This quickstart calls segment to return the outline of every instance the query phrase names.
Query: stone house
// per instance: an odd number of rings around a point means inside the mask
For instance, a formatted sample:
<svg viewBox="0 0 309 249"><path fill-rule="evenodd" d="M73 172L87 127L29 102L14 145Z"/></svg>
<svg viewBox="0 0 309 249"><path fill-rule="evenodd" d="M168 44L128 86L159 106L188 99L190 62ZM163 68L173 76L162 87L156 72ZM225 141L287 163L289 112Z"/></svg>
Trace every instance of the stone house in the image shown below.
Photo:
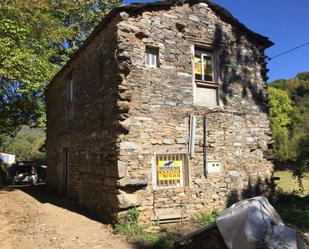
<svg viewBox="0 0 309 249"><path fill-rule="evenodd" d="M207 0L172 0L159 2L121 6L114 9L105 17L73 57L52 80L46 89L47 101L47 129L48 187L98 214L107 221L115 218L119 212L134 207L139 207L144 221L151 219L172 220L181 219L194 213L224 207L233 200L245 197L244 193L255 194L255 190L265 191L265 185L272 176L273 165L271 160L272 146L267 107L266 64L264 50L274 44L269 39L251 31L238 21L226 10Z"/></svg>

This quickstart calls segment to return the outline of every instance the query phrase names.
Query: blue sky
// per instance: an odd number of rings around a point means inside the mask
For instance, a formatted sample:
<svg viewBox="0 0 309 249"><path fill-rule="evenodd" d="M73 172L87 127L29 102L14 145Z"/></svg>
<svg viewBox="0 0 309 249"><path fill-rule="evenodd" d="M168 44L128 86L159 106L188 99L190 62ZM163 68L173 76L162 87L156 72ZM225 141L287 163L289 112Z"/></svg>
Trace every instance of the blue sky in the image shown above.
<svg viewBox="0 0 309 249"><path fill-rule="evenodd" d="M275 44L274 46L266 50L266 54L271 57L286 51L299 45L304 43L309 42L309 0L212 0L216 3L227 9L241 22L254 31L270 38ZM270 78L269 81L284 78L293 78L298 72L309 71L309 45L304 47L291 53L277 58L269 62L268 67L270 70L268 74ZM126 4L134 1L126 0ZM146 2L141 0L133 2Z"/></svg>

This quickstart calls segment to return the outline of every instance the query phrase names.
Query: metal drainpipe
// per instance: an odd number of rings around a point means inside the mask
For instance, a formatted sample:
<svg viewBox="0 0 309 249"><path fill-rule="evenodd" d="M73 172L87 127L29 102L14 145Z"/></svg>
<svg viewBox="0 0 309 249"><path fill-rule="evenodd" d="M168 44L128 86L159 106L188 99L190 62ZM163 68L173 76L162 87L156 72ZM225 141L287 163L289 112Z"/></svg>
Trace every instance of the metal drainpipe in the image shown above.
<svg viewBox="0 0 309 249"><path fill-rule="evenodd" d="M203 156L204 170L204 174L206 179L208 175L207 168L207 162L206 145L206 137L207 127L207 123L206 114L204 114L203 119Z"/></svg>

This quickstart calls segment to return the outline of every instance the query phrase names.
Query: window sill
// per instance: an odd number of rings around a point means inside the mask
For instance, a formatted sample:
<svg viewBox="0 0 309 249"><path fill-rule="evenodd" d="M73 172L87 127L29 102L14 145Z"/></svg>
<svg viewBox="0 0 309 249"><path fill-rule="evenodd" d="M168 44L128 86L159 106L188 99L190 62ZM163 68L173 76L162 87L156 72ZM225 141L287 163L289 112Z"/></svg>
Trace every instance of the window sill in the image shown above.
<svg viewBox="0 0 309 249"><path fill-rule="evenodd" d="M195 80L196 85L199 87L217 87L220 85L216 82L205 81L199 80Z"/></svg>
<svg viewBox="0 0 309 249"><path fill-rule="evenodd" d="M167 189L171 190L172 189L177 190L181 192L183 192L185 188L187 188L187 186L185 187L183 186L153 186L153 191L167 190Z"/></svg>
<svg viewBox="0 0 309 249"><path fill-rule="evenodd" d="M160 67L158 66L154 66L146 65L144 66L148 69L155 69Z"/></svg>

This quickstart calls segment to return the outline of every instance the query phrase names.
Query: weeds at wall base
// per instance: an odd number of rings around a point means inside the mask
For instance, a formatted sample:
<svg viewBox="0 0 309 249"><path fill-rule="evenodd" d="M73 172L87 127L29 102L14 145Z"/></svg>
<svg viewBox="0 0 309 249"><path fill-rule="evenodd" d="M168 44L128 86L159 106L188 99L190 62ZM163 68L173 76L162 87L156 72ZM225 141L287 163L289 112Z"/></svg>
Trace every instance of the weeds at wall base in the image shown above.
<svg viewBox="0 0 309 249"><path fill-rule="evenodd" d="M200 213L195 216L195 220L201 227L206 226L212 223L219 217L221 212L219 210L215 209L210 213Z"/></svg>
<svg viewBox="0 0 309 249"><path fill-rule="evenodd" d="M115 226L115 233L124 235L131 241L141 243L146 245L150 248L157 249L172 249L174 241L172 235L164 229L160 234L155 234L144 231L142 227L138 223L138 219L140 212L135 208L134 208L127 211L125 215L120 218L118 223Z"/></svg>
<svg viewBox="0 0 309 249"><path fill-rule="evenodd" d="M119 221L115 226L115 231L117 234L121 234L127 237L130 241L146 245L146 247L156 249L170 249L174 248L175 235L163 228L160 233L154 233L146 232L138 223L138 219L140 212L135 208L129 210L121 217L120 217ZM215 210L210 213L200 213L196 215L192 221L192 223L198 224L200 226L206 226L213 222L218 218L220 214L220 210ZM193 244L190 243L183 248L192 248ZM159 224L151 224L155 226L159 226Z"/></svg>

